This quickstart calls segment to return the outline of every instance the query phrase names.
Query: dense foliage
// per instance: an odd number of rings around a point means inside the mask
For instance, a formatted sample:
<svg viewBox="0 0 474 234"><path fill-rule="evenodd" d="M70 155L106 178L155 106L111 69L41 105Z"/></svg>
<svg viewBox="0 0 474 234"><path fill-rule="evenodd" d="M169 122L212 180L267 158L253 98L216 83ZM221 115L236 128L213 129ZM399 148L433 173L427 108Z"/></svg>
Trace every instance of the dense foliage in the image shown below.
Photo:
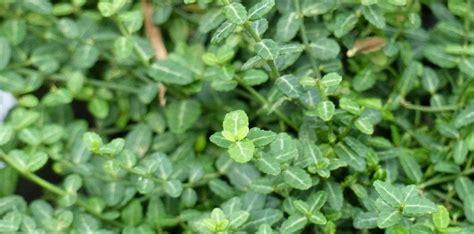
<svg viewBox="0 0 474 234"><path fill-rule="evenodd" d="M167 0L140 1L122 0L17 0L1 0L0 5L0 89L13 93L19 101L0 128L0 233L11 233L356 233L474 233L474 41L471 22L474 18L474 1L468 0ZM33 186L34 194L25 195L24 186ZM152 25L148 24L146 10L151 8ZM153 45L161 39L167 51ZM160 29L163 37L152 37Z"/></svg>

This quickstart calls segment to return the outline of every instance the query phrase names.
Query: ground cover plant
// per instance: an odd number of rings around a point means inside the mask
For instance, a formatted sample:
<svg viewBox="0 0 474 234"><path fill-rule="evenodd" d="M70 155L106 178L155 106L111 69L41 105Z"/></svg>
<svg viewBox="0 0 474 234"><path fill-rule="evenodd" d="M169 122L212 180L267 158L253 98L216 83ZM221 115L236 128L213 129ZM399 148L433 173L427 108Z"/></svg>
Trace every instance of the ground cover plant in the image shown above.
<svg viewBox="0 0 474 234"><path fill-rule="evenodd" d="M474 19L474 1L466 0L179 0L70 0L2 0L0 4L0 89L12 93L18 101L0 127L0 233L361 233L474 233L474 31L471 23Z"/></svg>

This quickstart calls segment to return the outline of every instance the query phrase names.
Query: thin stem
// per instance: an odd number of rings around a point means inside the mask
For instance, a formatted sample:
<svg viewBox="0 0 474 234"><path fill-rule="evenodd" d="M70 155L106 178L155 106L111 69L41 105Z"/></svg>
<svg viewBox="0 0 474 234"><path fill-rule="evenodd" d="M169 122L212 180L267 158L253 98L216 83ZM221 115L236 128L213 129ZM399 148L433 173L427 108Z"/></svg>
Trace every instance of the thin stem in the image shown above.
<svg viewBox="0 0 474 234"><path fill-rule="evenodd" d="M48 191L59 196L65 196L69 194L61 188L47 181L42 178L31 172L18 167L8 156L8 155L0 149L0 159L10 166L18 172L24 177ZM121 224L113 220L108 219L104 217L94 209L89 206L86 202L78 198L75 204L83 208L87 212L100 219L115 226L119 227L123 226Z"/></svg>
<svg viewBox="0 0 474 234"><path fill-rule="evenodd" d="M267 60L266 62L267 64L270 68L270 74L273 79L280 77L280 75L278 69L274 60ZM258 33L254 30L249 22L246 22L244 25L244 29L248 32L257 43L262 41Z"/></svg>
<svg viewBox="0 0 474 234"><path fill-rule="evenodd" d="M460 108L460 106L458 105L451 105L436 107L424 106L413 104L405 100L406 99L401 99L400 102L401 106L407 109L415 110L425 112L439 112L454 111Z"/></svg>
<svg viewBox="0 0 474 234"><path fill-rule="evenodd" d="M243 87L245 89L264 106L267 105L269 106L270 102L263 96L253 88L252 87L247 85L239 78L235 79L238 81L239 85ZM296 131L298 131L298 126L292 121L283 113L280 110L276 109L278 110L274 110L274 113L286 124Z"/></svg>
<svg viewBox="0 0 474 234"><path fill-rule="evenodd" d="M469 175L474 174L474 168L470 168L466 170L465 170L459 174L454 175L450 175L446 176L435 177L419 185L419 188L424 188L435 185L450 181L455 179L459 177L460 176L465 176Z"/></svg>
<svg viewBox="0 0 474 234"><path fill-rule="evenodd" d="M321 75L320 70L316 62L312 56L311 55L310 51L309 38L308 40L306 29L304 25L304 15L302 14L300 5L299 0L293 0L295 6L300 17L303 17L300 21L300 30L299 30L301 38L305 47L305 51L309 58L312 67L314 72L315 73L317 78L321 78Z"/></svg>

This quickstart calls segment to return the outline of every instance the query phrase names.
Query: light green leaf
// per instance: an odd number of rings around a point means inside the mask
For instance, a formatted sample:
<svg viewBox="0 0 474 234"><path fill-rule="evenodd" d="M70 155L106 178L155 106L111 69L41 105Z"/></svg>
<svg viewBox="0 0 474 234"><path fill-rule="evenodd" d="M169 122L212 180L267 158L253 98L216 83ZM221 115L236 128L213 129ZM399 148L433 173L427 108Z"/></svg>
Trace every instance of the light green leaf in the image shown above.
<svg viewBox="0 0 474 234"><path fill-rule="evenodd" d="M35 128L28 128L20 131L18 135L18 138L25 143L32 146L36 146L40 144L41 142L41 134L39 130Z"/></svg>
<svg viewBox="0 0 474 234"><path fill-rule="evenodd" d="M323 101L319 103L318 102L316 109L316 111L319 117L323 120L327 122L327 121L331 120L334 114L335 110L335 105L330 101Z"/></svg>
<svg viewBox="0 0 474 234"><path fill-rule="evenodd" d="M259 158L256 162L256 165L259 170L267 174L273 175L277 175L280 174L280 165L272 156L268 155L269 156L264 156Z"/></svg>
<svg viewBox="0 0 474 234"><path fill-rule="evenodd" d="M373 25L378 28L381 29L385 28L386 23L385 22L385 18L384 18L382 9L376 5L367 5L362 7L362 13L367 21L368 21Z"/></svg>
<svg viewBox="0 0 474 234"><path fill-rule="evenodd" d="M14 131L12 127L8 125L4 124L3 124L1 125L0 126L0 146L4 145L7 143L12 139L14 135Z"/></svg>
<svg viewBox="0 0 474 234"><path fill-rule="evenodd" d="M474 123L474 103L472 103L458 114L457 115L454 121L454 124L456 128L460 128L464 126L470 125L470 124Z"/></svg>
<svg viewBox="0 0 474 234"><path fill-rule="evenodd" d="M27 31L27 27L25 19L13 18L15 19L7 19L9 20L4 19L3 27L1 29L3 33L4 37L8 39L11 44L15 45L19 45L24 39L26 35Z"/></svg>
<svg viewBox="0 0 474 234"><path fill-rule="evenodd" d="M324 188L325 193L326 191L327 196L327 200L330 207L334 209L339 211L341 210L343 206L344 200L342 189L340 184L330 181L329 181L325 183Z"/></svg>
<svg viewBox="0 0 474 234"><path fill-rule="evenodd" d="M165 192L171 197L176 198L180 196L183 190L183 187L181 181L177 180L169 180L171 181L167 181L164 185Z"/></svg>
<svg viewBox="0 0 474 234"><path fill-rule="evenodd" d="M242 4L238 3L231 3L225 7L224 12L227 19L234 24L240 25L245 23L246 22L248 18L246 9L245 8Z"/></svg>
<svg viewBox="0 0 474 234"><path fill-rule="evenodd" d="M226 139L222 134L222 132L217 132L210 136L210 141L215 144L219 146L220 147L224 148L228 148L231 144L232 142Z"/></svg>
<svg viewBox="0 0 474 234"><path fill-rule="evenodd" d="M232 187L228 185L228 183L222 180L218 179L213 179L215 180L211 180L208 185L210 190L216 195L220 197L220 198L227 199L233 196L234 196L234 191Z"/></svg>
<svg viewBox="0 0 474 234"><path fill-rule="evenodd" d="M207 33L216 28L225 20L225 17L223 13L222 9L209 9L203 16L199 23L199 29L198 27L199 32L203 33Z"/></svg>
<svg viewBox="0 0 474 234"><path fill-rule="evenodd" d="M309 206L309 208L312 213L319 210L323 207L327 200L328 195L327 192L323 191L319 191L315 193L312 193L309 197L307 201L307 203Z"/></svg>
<svg viewBox="0 0 474 234"><path fill-rule="evenodd" d="M399 160L403 170L409 179L414 182L417 183L421 182L423 174L421 168L419 164L413 156L407 153L404 153L400 155Z"/></svg>
<svg viewBox="0 0 474 234"><path fill-rule="evenodd" d="M329 95L334 94L339 86L342 80L342 78L339 74L332 72L323 76L323 77L319 82L319 84L321 88L324 92L324 94Z"/></svg>
<svg viewBox="0 0 474 234"><path fill-rule="evenodd" d="M168 59L166 60L162 60L154 63L149 69L148 73L154 80L163 82L169 84L186 85L192 83L194 79L192 71L187 66L172 60Z"/></svg>
<svg viewBox="0 0 474 234"><path fill-rule="evenodd" d="M91 67L95 64L99 57L99 49L96 47L92 45L86 44L87 45L82 45L76 48L73 55L71 59L73 65L76 67L80 69L86 69Z"/></svg>
<svg viewBox="0 0 474 234"><path fill-rule="evenodd" d="M438 76L436 72L432 69L428 67L424 67L423 70L422 81L422 85L425 90L433 94L434 94L439 87L440 83L439 77Z"/></svg>
<svg viewBox="0 0 474 234"><path fill-rule="evenodd" d="M271 227L271 226L267 224L263 224L261 225L260 225L258 229L257 234L274 234L274 232Z"/></svg>
<svg viewBox="0 0 474 234"><path fill-rule="evenodd" d="M454 145L453 151L453 155L454 161L456 164L460 165L464 163L468 154L468 149L467 145L464 140L458 140Z"/></svg>
<svg viewBox="0 0 474 234"><path fill-rule="evenodd" d="M23 5L23 6L29 10L37 13L46 15L51 13L52 11L52 7L53 7L50 1L48 0L24 0Z"/></svg>
<svg viewBox="0 0 474 234"><path fill-rule="evenodd" d="M166 107L165 112L166 119L170 128L173 133L183 133L193 126L199 118L201 114L201 107L200 103L194 100L183 100L181 101L172 102L172 103Z"/></svg>
<svg viewBox="0 0 474 234"><path fill-rule="evenodd" d="M268 76L266 72L260 70L252 69L245 72L242 78L245 84L252 86L259 85L264 83L268 80Z"/></svg>
<svg viewBox="0 0 474 234"><path fill-rule="evenodd" d="M380 212L378 217L377 226L380 228L385 228L390 227L394 225L399 223L401 221L402 217L401 213L396 209L388 209Z"/></svg>
<svg viewBox="0 0 474 234"><path fill-rule="evenodd" d="M366 170L366 163L364 159L355 152L352 148L348 146L344 143L340 142L335 146L334 150L337 156L351 167L357 171L361 172Z"/></svg>
<svg viewBox="0 0 474 234"><path fill-rule="evenodd" d="M460 70L461 71L467 75L468 77L472 77L474 73L474 57L470 57L462 60L460 64L458 66Z"/></svg>
<svg viewBox="0 0 474 234"><path fill-rule="evenodd" d="M441 205L438 205L438 210L432 214L432 220L434 225L438 231L443 231L448 227L450 222L450 218L448 209Z"/></svg>
<svg viewBox="0 0 474 234"><path fill-rule="evenodd" d="M274 132L267 130L263 130L259 128L251 128L249 132L247 138L252 141L255 146L258 147L264 146L269 144L273 142L276 138L276 134Z"/></svg>
<svg viewBox="0 0 474 234"><path fill-rule="evenodd" d="M328 12L334 8L337 4L337 2L330 0L304 0L301 9L302 7L302 12L306 17L310 17L319 15L324 14Z"/></svg>
<svg viewBox="0 0 474 234"><path fill-rule="evenodd" d="M0 60L0 70L3 70L8 64L10 60L11 54L11 49L9 43L5 38L1 37L0 38L0 55L1 53Z"/></svg>
<svg viewBox="0 0 474 234"><path fill-rule="evenodd" d="M420 196L412 196L412 197L408 199L404 205L403 210L403 214L406 215L421 215L430 214L437 211L437 206L432 202L428 199L419 197Z"/></svg>
<svg viewBox="0 0 474 234"><path fill-rule="evenodd" d="M339 100L339 107L342 109L347 111L351 113L351 114L358 115L361 113L361 109L358 103L349 98L344 97Z"/></svg>
<svg viewBox="0 0 474 234"><path fill-rule="evenodd" d="M280 42L287 42L294 38L296 35L299 29L300 21L301 20L298 16L296 12L289 12L291 13L284 14L280 17L276 26L276 30L275 39Z"/></svg>
<svg viewBox="0 0 474 234"><path fill-rule="evenodd" d="M290 215L287 220L284 221L281 226L280 231L282 233L293 233L298 231L302 229L306 226L308 220L307 219L305 216L298 214L294 215Z"/></svg>
<svg viewBox="0 0 474 234"><path fill-rule="evenodd" d="M291 98L297 98L301 95L302 91L303 91L301 86L299 83L299 79L297 78L293 75L289 74L290 75L285 75L278 78L275 82L275 83L281 92L282 92L286 95Z"/></svg>
<svg viewBox="0 0 474 234"><path fill-rule="evenodd" d="M46 153L42 152L39 152L29 155L29 158L27 164L27 168L31 173L40 169L46 164L48 159L48 155Z"/></svg>
<svg viewBox="0 0 474 234"><path fill-rule="evenodd" d="M131 34L137 32L142 27L143 21L143 16L141 11L135 10L133 11L129 11L119 15L118 19L119 19L121 23L122 23L129 34Z"/></svg>
<svg viewBox="0 0 474 234"><path fill-rule="evenodd" d="M240 110L236 110L228 113L225 115L223 123L223 128L222 135L228 140L234 142L241 140L245 138L249 132L249 121L247 115L244 111Z"/></svg>
<svg viewBox="0 0 474 234"><path fill-rule="evenodd" d="M358 18L354 13L341 13L336 16L336 19L334 27L335 28L334 35L338 38L340 38L350 32L355 26L357 24Z"/></svg>
<svg viewBox="0 0 474 234"><path fill-rule="evenodd" d="M284 133L280 133L279 135L278 133L277 139L271 143L270 148L270 152L273 157L279 162L286 162L292 159L297 158L298 154L298 150L294 142L294 141L288 134Z"/></svg>
<svg viewBox="0 0 474 234"><path fill-rule="evenodd" d="M107 101L100 98L93 98L88 104L88 109L93 116L99 119L103 119L107 117L109 113L109 105Z"/></svg>
<svg viewBox="0 0 474 234"><path fill-rule="evenodd" d="M141 223L143 219L143 209L141 203L137 200L133 200L122 210L121 215L122 222L127 225L133 226L137 225Z"/></svg>
<svg viewBox="0 0 474 234"><path fill-rule="evenodd" d="M229 215L229 221L230 219L229 226L230 228L235 229L239 228L241 226L247 221L250 216L249 212L245 211L236 211Z"/></svg>
<svg viewBox="0 0 474 234"><path fill-rule="evenodd" d="M385 182L378 180L376 181L375 181L373 185L374 185L375 189L380 196L386 203L395 208L397 208L401 206L403 200L403 196L400 189L397 187L393 185L388 182Z"/></svg>
<svg viewBox="0 0 474 234"><path fill-rule="evenodd" d="M247 140L249 139L245 139L240 141L234 142L229 146L228 151L230 157L237 162L241 163L245 163L251 160L255 151L255 147L251 140Z"/></svg>
<svg viewBox="0 0 474 234"><path fill-rule="evenodd" d="M376 81L376 79L375 75L371 69L370 68L366 68L359 72L358 72L352 83L355 90L361 92L369 89L372 88Z"/></svg>
<svg viewBox="0 0 474 234"><path fill-rule="evenodd" d="M103 144L103 142L101 138L97 133L92 132L88 132L83 135L82 140L87 146L90 151L96 153L94 152L98 152L100 148Z"/></svg>
<svg viewBox="0 0 474 234"><path fill-rule="evenodd" d="M258 56L259 55L262 59L267 60L274 60L278 57L280 50L278 43L270 39L263 39L262 41L258 42L255 46L255 50Z"/></svg>
<svg viewBox="0 0 474 234"><path fill-rule="evenodd" d="M327 220L325 216L319 211L315 211L309 215L308 220L312 223L318 225L323 225L327 224Z"/></svg>
<svg viewBox="0 0 474 234"><path fill-rule="evenodd" d="M283 178L286 183L290 186L296 189L302 190L306 190L310 188L312 185L312 180L310 176L307 172L300 168L296 167L291 167L289 168L283 172Z"/></svg>
<svg viewBox="0 0 474 234"><path fill-rule="evenodd" d="M309 44L310 51L313 57L314 57L321 60L328 60L333 59L337 57L340 51L340 47L338 43L334 40L329 38L320 38L315 41Z"/></svg>
<svg viewBox="0 0 474 234"><path fill-rule="evenodd" d="M355 217L353 221L353 224L356 229L371 229L377 227L377 225L378 217L376 212L359 212Z"/></svg>
<svg viewBox="0 0 474 234"><path fill-rule="evenodd" d="M236 26L235 24L229 22L225 22L219 26L216 30L212 37L211 42L213 44L217 44L221 42L229 36L235 30Z"/></svg>
<svg viewBox="0 0 474 234"><path fill-rule="evenodd" d="M255 20L259 19L263 17L272 10L272 9L275 5L275 0L261 0L253 6L249 11L248 16L250 20Z"/></svg>

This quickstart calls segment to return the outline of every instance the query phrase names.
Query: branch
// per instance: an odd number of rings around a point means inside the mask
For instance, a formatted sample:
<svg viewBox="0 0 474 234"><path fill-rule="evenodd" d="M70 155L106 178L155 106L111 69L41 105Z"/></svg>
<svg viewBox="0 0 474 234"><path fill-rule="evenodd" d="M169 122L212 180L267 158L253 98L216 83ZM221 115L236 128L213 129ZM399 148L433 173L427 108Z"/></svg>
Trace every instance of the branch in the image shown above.
<svg viewBox="0 0 474 234"><path fill-rule="evenodd" d="M144 20L145 32L147 37L155 51L155 56L157 60L162 60L168 58L168 53L164 44L163 37L161 31L159 27L155 27L152 21L152 15L153 11L152 6L147 0L141 0L141 3L144 16ZM161 107L166 105L166 86L160 82L159 85L159 99Z"/></svg>

